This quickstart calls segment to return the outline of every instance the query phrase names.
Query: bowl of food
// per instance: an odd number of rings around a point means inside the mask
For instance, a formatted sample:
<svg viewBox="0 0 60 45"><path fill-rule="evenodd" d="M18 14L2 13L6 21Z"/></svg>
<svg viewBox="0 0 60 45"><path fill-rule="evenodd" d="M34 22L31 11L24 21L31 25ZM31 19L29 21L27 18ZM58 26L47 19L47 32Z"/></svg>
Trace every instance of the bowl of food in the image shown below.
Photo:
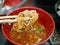
<svg viewBox="0 0 60 45"><path fill-rule="evenodd" d="M51 15L42 9L41 8L31 7L22 7L13 11L8 14L7 15L7 16L11 15L11 16L15 15L18 17L16 19L17 21L13 23L12 22L10 26L8 23L2 24L2 32L6 39L12 43L16 45L37 45L45 43L53 34L55 29L55 24L53 19Z"/></svg>

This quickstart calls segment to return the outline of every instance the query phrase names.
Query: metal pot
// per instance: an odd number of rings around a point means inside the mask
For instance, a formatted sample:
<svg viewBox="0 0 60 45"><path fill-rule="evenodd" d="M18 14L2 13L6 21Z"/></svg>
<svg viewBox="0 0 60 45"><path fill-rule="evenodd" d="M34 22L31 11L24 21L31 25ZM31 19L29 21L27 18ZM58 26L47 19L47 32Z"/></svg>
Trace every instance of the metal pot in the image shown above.
<svg viewBox="0 0 60 45"><path fill-rule="evenodd" d="M55 6L55 10L58 16L60 17L60 0L56 2Z"/></svg>
<svg viewBox="0 0 60 45"><path fill-rule="evenodd" d="M0 9L3 7L4 1L5 0L0 0Z"/></svg>

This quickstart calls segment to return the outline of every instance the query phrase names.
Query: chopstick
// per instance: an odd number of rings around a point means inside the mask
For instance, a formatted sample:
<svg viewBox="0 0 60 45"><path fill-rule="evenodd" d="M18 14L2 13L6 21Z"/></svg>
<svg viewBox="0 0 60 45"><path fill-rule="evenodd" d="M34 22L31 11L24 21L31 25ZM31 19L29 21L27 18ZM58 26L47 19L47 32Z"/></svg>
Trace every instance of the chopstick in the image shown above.
<svg viewBox="0 0 60 45"><path fill-rule="evenodd" d="M9 18L16 18L18 16L15 15L13 16L0 16L0 19Z"/></svg>
<svg viewBox="0 0 60 45"><path fill-rule="evenodd" d="M12 19L8 19L6 20L0 20L0 23L8 23L17 22L17 20L16 19L10 20Z"/></svg>
<svg viewBox="0 0 60 45"><path fill-rule="evenodd" d="M18 15L15 15L11 16L1 16L0 19L0 23L8 23L17 22L17 18L16 20L17 16ZM20 17L20 20L28 20L33 18L26 17L22 18L24 17ZM16 18L14 19L9 19L11 18Z"/></svg>
<svg viewBox="0 0 60 45"><path fill-rule="evenodd" d="M15 15L11 16L0 16L0 23L8 23L17 22L17 19L10 19L11 18L17 18L17 16ZM2 19L2 20L1 21L1 19ZM8 18L9 18L9 19L8 19Z"/></svg>

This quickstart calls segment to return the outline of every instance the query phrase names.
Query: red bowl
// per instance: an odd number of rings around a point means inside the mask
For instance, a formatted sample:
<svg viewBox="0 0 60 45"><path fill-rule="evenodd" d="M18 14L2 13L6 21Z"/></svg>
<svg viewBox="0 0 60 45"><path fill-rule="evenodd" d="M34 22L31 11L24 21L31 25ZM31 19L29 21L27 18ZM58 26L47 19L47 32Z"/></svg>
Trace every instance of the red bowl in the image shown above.
<svg viewBox="0 0 60 45"><path fill-rule="evenodd" d="M38 22L42 24L45 28L46 30L46 35L47 33L46 38L47 39L45 39L36 45L41 44L45 43L53 34L55 29L55 24L53 19L51 15L47 12L40 8L32 7L22 7L13 11L6 15L16 15L20 12L26 10L36 10L39 15L38 14L39 17ZM10 25L6 24L2 24L2 30L3 34L7 40L8 40L12 43L18 45L22 45L20 44L15 42L10 39L9 34L11 30L12 26L12 24Z"/></svg>

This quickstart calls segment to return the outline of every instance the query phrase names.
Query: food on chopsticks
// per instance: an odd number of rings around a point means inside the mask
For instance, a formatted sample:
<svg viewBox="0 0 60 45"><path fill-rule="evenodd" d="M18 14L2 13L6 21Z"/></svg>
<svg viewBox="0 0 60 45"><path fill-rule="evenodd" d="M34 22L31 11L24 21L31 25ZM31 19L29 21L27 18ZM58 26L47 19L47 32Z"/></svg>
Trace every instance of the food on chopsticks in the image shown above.
<svg viewBox="0 0 60 45"><path fill-rule="evenodd" d="M38 12L37 14L36 10L25 10L21 12L20 12L17 17L16 20L17 18L17 22L13 23L13 26L11 30L10 35L11 40L12 40L18 43L25 45L32 45L36 43L38 43L45 39L46 38L46 34L44 26L38 22L37 21L39 17L38 16Z"/></svg>

